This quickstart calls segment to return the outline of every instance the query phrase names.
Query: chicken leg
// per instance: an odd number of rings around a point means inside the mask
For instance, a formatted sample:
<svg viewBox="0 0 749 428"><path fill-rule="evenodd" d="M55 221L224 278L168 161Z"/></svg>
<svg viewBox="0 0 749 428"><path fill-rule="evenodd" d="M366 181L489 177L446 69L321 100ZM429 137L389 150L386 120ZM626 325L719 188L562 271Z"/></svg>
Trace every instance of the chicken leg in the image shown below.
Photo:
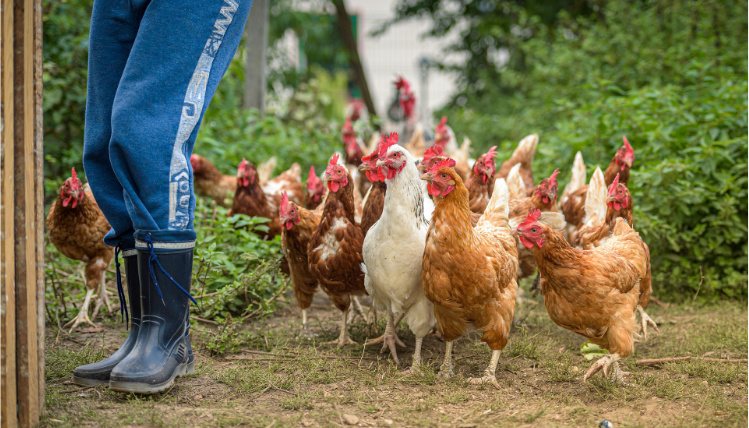
<svg viewBox="0 0 749 428"><path fill-rule="evenodd" d="M500 387L496 378L496 369L498 361L500 354L500 350L492 350L492 354L489 365L484 372L484 376L479 378L469 378L469 382L472 384L490 384L499 389Z"/></svg>
<svg viewBox="0 0 749 428"><path fill-rule="evenodd" d="M65 328L72 324L72 326L69 332L70 334L79 324L85 323L90 325L95 328L99 327L92 322L88 315L88 311L93 293L94 293L94 289L87 289L86 296L77 316L62 327Z"/></svg>
<svg viewBox="0 0 749 428"><path fill-rule="evenodd" d="M415 349L414 354L412 358L412 363L411 367L407 370L402 373L405 374L410 374L421 373L421 350L423 339L423 337L416 337L415 344Z"/></svg>
<svg viewBox="0 0 749 428"><path fill-rule="evenodd" d="M618 361L622 358L617 354L607 354L596 361L586 373L584 377L584 382L602 369L604 377L624 384L623 377L624 373L619 368ZM609 374L609 370L613 367L613 371Z"/></svg>
<svg viewBox="0 0 749 428"><path fill-rule="evenodd" d="M106 307L109 314L113 313L111 305L109 298L110 292L106 289L105 282L105 273L107 272L102 272L101 277L98 296L96 296L96 302L93 313L91 318L95 320L102 306Z"/></svg>
<svg viewBox="0 0 749 428"><path fill-rule="evenodd" d="M651 325L655 330L655 331L659 333L659 329L657 325L647 314L642 306L638 304L637 309L638 313L639 312L641 320L641 324L643 335L643 340L647 342L647 325Z"/></svg>
<svg viewBox="0 0 749 428"><path fill-rule="evenodd" d="M349 319L348 321L349 323L353 322L353 321L356 316L360 316L365 322L369 322L368 321L367 317L359 300L357 296L352 296L352 302L354 307L354 311L350 313Z"/></svg>
<svg viewBox="0 0 749 428"><path fill-rule="evenodd" d="M307 309L302 309L302 335L308 339L316 336L318 335L312 332L311 331L309 327L308 320Z"/></svg>
<svg viewBox="0 0 749 428"><path fill-rule="evenodd" d="M445 355L444 360L441 366L439 371L438 376L445 379L450 378L454 374L453 369L453 365L451 361L451 358L453 343L452 341L446 341Z"/></svg>
<svg viewBox="0 0 749 428"><path fill-rule="evenodd" d="M347 324L350 308L348 308L342 312L342 317L340 333L338 339L333 341L322 343L326 345L334 344L340 347L350 344L358 344L352 340L349 335L347 329Z"/></svg>
<svg viewBox="0 0 749 428"><path fill-rule="evenodd" d="M382 354L388 346L387 340L389 333L392 337L392 340L394 340L394 343L402 347L406 347L406 345L401 341L397 335L397 328L400 322L403 318L405 314L399 314L397 318L393 321L394 315L388 311L388 321L386 327L385 333L379 337L366 341L365 346L368 346L384 342L381 351ZM398 363L397 356L393 356L396 361L396 365Z"/></svg>

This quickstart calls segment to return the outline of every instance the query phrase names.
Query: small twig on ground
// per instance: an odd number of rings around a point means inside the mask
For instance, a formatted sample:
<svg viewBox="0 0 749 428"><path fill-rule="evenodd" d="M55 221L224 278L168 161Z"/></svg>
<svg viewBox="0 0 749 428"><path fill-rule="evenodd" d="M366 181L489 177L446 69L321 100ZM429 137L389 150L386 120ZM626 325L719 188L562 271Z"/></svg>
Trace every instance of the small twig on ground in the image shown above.
<svg viewBox="0 0 749 428"><path fill-rule="evenodd" d="M698 295L702 284L704 279L703 271L703 267L701 265L700 267L700 273L701 277L699 282L697 290L693 298L692 303L694 304Z"/></svg>
<svg viewBox="0 0 749 428"><path fill-rule="evenodd" d="M650 299L650 301L658 306L666 308L670 307L671 304L669 303L665 303L661 301L660 300L657 296L652 296L651 294Z"/></svg>
<svg viewBox="0 0 749 428"><path fill-rule="evenodd" d="M92 385L92 386L83 387L75 389L63 391L60 392L60 394L63 394L75 392L79 392L94 388L96 387L96 385Z"/></svg>
<svg viewBox="0 0 749 428"><path fill-rule="evenodd" d="M201 318L193 315L191 315L191 318L201 322L207 323L215 325L218 325L218 322Z"/></svg>
<svg viewBox="0 0 749 428"><path fill-rule="evenodd" d="M746 363L749 361L746 359L726 359L716 358L694 357L689 356L685 357L675 357L655 359L645 359L635 361L639 365L657 365L669 362L684 361L695 360L699 360L713 362L738 363Z"/></svg>

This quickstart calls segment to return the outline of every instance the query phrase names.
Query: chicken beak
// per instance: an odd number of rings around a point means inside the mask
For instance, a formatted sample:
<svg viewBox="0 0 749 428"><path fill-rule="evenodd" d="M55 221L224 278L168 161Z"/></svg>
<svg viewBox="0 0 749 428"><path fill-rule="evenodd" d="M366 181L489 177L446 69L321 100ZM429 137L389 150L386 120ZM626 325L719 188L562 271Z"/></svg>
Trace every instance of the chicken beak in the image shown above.
<svg viewBox="0 0 749 428"><path fill-rule="evenodd" d="M608 195L607 198L606 203L614 202L616 199L615 195Z"/></svg>
<svg viewBox="0 0 749 428"><path fill-rule="evenodd" d="M376 163L376 167L382 167L386 166L386 162L382 160L378 160Z"/></svg>
<svg viewBox="0 0 749 428"><path fill-rule="evenodd" d="M426 181L428 182L432 182L434 178L431 173L426 173L420 176L421 179Z"/></svg>
<svg viewBox="0 0 749 428"><path fill-rule="evenodd" d="M322 182L325 183L329 182L330 180L330 176L328 174L324 174L322 177Z"/></svg>
<svg viewBox="0 0 749 428"><path fill-rule="evenodd" d="M373 169L375 168L370 168L367 163L362 163L358 168L359 171L368 171Z"/></svg>
<svg viewBox="0 0 749 428"><path fill-rule="evenodd" d="M422 172L427 170L427 169L424 163L419 163L421 164L417 165L417 170L422 171Z"/></svg>

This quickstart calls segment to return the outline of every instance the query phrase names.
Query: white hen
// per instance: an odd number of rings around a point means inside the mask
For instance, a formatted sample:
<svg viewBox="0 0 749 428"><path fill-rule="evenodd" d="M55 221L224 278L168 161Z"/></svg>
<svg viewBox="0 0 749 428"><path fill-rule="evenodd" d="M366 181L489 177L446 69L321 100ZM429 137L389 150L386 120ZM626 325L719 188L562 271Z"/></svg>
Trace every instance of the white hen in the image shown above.
<svg viewBox="0 0 749 428"><path fill-rule="evenodd" d="M396 144L398 134L394 134L380 145L380 158L378 162L387 172L385 181L387 188L382 215L369 231L364 240L362 269L365 274L365 288L377 305L387 311L387 325L383 341L383 350L389 348L394 360L399 363L395 346L397 339L394 318L404 313L407 324L416 337L415 351L410 371L418 370L420 363L420 354L422 341L436 323L431 302L426 298L421 280L421 267L427 232L433 204L425 204L426 194L412 155L404 148Z"/></svg>

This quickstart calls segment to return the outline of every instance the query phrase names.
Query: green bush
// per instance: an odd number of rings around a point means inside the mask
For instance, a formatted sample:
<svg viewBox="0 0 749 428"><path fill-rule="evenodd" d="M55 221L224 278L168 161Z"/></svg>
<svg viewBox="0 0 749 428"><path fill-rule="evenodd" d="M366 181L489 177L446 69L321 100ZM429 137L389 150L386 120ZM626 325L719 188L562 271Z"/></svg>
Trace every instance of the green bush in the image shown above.
<svg viewBox="0 0 749 428"><path fill-rule="evenodd" d="M538 35L521 44L527 65L524 69L509 66L502 73L501 84L485 89L488 95L457 102L438 113L447 115L458 137L464 134L473 139L475 153L497 143L500 147L500 160L507 158L522 137L535 131L541 136L533 167L537 177L547 176L556 168L560 168L562 185L569 176L575 152L582 151L588 168L588 179L596 166L606 167L625 134L636 150L636 159L630 183L635 203L635 226L650 247L652 255L654 293L676 299L694 296L698 286L704 299L747 297L747 143L746 4L649 0L637 3L610 1L600 13L607 19L566 16L562 11L557 27L543 27L531 16L524 23Z"/></svg>

